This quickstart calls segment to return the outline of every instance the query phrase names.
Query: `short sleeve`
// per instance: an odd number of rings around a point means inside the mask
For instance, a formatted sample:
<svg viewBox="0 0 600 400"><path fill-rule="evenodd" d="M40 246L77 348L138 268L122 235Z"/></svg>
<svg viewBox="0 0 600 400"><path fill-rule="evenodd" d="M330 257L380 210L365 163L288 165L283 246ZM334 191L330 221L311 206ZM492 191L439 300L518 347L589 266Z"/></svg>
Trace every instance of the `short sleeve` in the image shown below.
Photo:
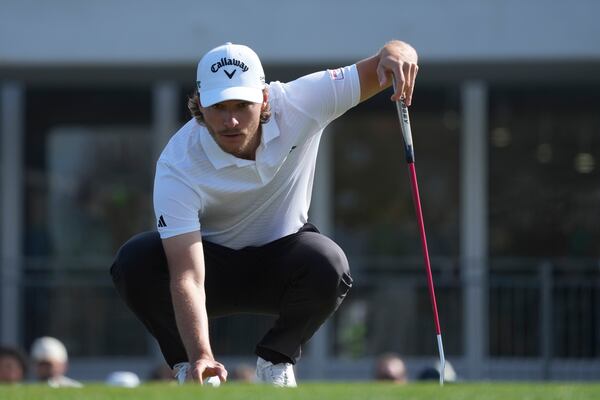
<svg viewBox="0 0 600 400"><path fill-rule="evenodd" d="M306 115L315 120L323 127L359 103L360 99L360 83L356 65L341 68L317 72L299 78L282 85L286 105L296 108Z"/></svg>
<svg viewBox="0 0 600 400"><path fill-rule="evenodd" d="M154 193L153 197L156 220L156 225L161 238L164 239L182 234L200 230L200 223L198 215L202 205L200 194L193 190L186 180L174 171L168 164L158 161L154 184Z"/></svg>

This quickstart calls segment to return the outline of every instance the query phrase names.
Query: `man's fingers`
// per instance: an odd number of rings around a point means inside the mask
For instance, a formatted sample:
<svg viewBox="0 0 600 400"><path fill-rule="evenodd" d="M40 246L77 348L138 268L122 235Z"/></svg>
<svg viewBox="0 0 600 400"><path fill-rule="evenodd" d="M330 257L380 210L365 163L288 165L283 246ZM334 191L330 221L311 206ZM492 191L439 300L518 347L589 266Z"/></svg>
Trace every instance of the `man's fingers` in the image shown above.
<svg viewBox="0 0 600 400"><path fill-rule="evenodd" d="M203 373L203 378L206 379L215 376L219 378L219 379L222 383L226 382L228 374L227 370L225 368L222 364L215 362L215 363L209 366L207 366Z"/></svg>
<svg viewBox="0 0 600 400"><path fill-rule="evenodd" d="M217 376L218 376L221 382L221 383L225 383L227 380L228 373L226 369L225 368L221 368L223 369L220 369Z"/></svg>
<svg viewBox="0 0 600 400"><path fill-rule="evenodd" d="M188 378L203 385L206 383L212 386L219 382L223 383L227 381L228 374L226 368L220 363L216 361L208 359L201 359L191 364L194 366L188 371ZM211 378L218 378L218 382L216 379L210 380L208 379Z"/></svg>
<svg viewBox="0 0 600 400"><path fill-rule="evenodd" d="M391 101L399 101L402 97L409 104L411 103L414 86L418 68L417 66L418 58L416 51L409 45L400 41L390 41L378 53L379 58L376 70L380 85L380 89L385 88L384 84L389 82L390 74L395 81L393 87L394 93L391 97Z"/></svg>
<svg viewBox="0 0 600 400"><path fill-rule="evenodd" d="M227 370L225 368L222 364L218 363L215 363L214 367L210 369L211 375L213 376L217 376L221 382L222 383L226 382L228 374Z"/></svg>
<svg viewBox="0 0 600 400"><path fill-rule="evenodd" d="M394 71L395 81L394 93L391 97L392 102L393 101L398 101L404 94L405 86L406 82L406 78L402 68L399 68Z"/></svg>
<svg viewBox="0 0 600 400"><path fill-rule="evenodd" d="M387 83L387 79L388 80L386 71L381 61L380 61L376 70L380 87L384 87Z"/></svg>
<svg viewBox="0 0 600 400"><path fill-rule="evenodd" d="M203 386L203 382L204 368L200 368L196 367L197 368L193 368L190 372L190 379L195 382L199 382Z"/></svg>
<svg viewBox="0 0 600 400"><path fill-rule="evenodd" d="M410 106L412 102L412 97L416 80L416 76L418 68L419 67L415 64L410 64L409 66L408 79L405 96L406 102L407 105Z"/></svg>

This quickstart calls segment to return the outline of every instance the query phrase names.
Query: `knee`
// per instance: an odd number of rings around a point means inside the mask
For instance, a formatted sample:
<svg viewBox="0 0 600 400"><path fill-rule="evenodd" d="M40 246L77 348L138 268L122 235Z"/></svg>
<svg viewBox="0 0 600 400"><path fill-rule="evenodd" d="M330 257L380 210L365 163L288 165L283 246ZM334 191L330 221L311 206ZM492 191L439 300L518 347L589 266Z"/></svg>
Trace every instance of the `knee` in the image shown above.
<svg viewBox="0 0 600 400"><path fill-rule="evenodd" d="M306 259L305 266L308 270L307 275L311 277L310 284L315 294L324 301L332 301L339 304L349 291L353 283L347 258L343 250L334 242L330 239L320 234L317 240L309 241L309 245L306 251Z"/></svg>

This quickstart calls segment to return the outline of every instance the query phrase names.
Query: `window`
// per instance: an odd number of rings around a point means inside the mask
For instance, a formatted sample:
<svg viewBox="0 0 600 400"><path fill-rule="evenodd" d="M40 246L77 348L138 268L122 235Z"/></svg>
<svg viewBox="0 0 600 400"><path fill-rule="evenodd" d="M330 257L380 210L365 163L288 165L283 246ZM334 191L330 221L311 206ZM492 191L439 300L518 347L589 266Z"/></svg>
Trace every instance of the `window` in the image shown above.
<svg viewBox="0 0 600 400"><path fill-rule="evenodd" d="M599 326L594 322L598 313L599 296L597 259L600 255L600 140L600 92L598 87L573 87L569 89L545 86L524 88L496 87L490 91L489 181L490 255L490 355L497 356L598 357L598 349Z"/></svg>
<svg viewBox="0 0 600 400"><path fill-rule="evenodd" d="M154 159L150 132L151 110L151 91L145 88L84 88L70 89L47 87L32 87L26 93L25 191L26 195L25 221L24 317L22 321L26 347L35 338L42 335L53 335L64 341L72 356L125 355L142 355L146 353L145 330L126 308L113 288L108 271L114 255L123 242L133 234L152 228L151 192Z"/></svg>
<svg viewBox="0 0 600 400"><path fill-rule="evenodd" d="M497 88L490 92L490 164L489 175L490 207L490 255L495 256L549 257L600 257L600 230L597 223L600 219L600 113L600 91L596 88L551 89L546 87L525 89Z"/></svg>

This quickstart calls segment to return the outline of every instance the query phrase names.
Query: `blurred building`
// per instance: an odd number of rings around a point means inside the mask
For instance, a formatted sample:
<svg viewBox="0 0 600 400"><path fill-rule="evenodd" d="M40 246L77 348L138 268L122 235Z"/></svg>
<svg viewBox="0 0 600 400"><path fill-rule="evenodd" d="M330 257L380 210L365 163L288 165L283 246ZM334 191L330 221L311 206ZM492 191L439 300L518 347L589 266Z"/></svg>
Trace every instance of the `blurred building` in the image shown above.
<svg viewBox="0 0 600 400"><path fill-rule="evenodd" d="M151 198L154 161L171 134L187 119L186 96L194 90L196 62L206 50L227 41L249 44L262 57L268 80L286 81L315 70L349 64L373 54L387 39L398 38L411 42L420 52L420 69L411 114L422 200L446 352L461 379L591 379L600 376L600 144L600 48L600 3L592 0L565 2L504 0L327 2L233 1L226 2L105 0L82 3L2 0L0 12L0 342L27 348L36 336L60 336L70 350L73 378L102 380L110 371L127 370L145 377L160 357L156 346L114 292L107 272L113 255L123 241L138 231L154 229ZM378 353L395 352L402 356L412 377L438 355L398 121L387 92L355 108L328 127L321 147L311 217L322 230L335 238L348 253L356 284L345 304L311 342L299 367L300 378L367 378ZM212 321L213 349L225 363L252 362L253 345L270 324L270 318L242 316Z"/></svg>

